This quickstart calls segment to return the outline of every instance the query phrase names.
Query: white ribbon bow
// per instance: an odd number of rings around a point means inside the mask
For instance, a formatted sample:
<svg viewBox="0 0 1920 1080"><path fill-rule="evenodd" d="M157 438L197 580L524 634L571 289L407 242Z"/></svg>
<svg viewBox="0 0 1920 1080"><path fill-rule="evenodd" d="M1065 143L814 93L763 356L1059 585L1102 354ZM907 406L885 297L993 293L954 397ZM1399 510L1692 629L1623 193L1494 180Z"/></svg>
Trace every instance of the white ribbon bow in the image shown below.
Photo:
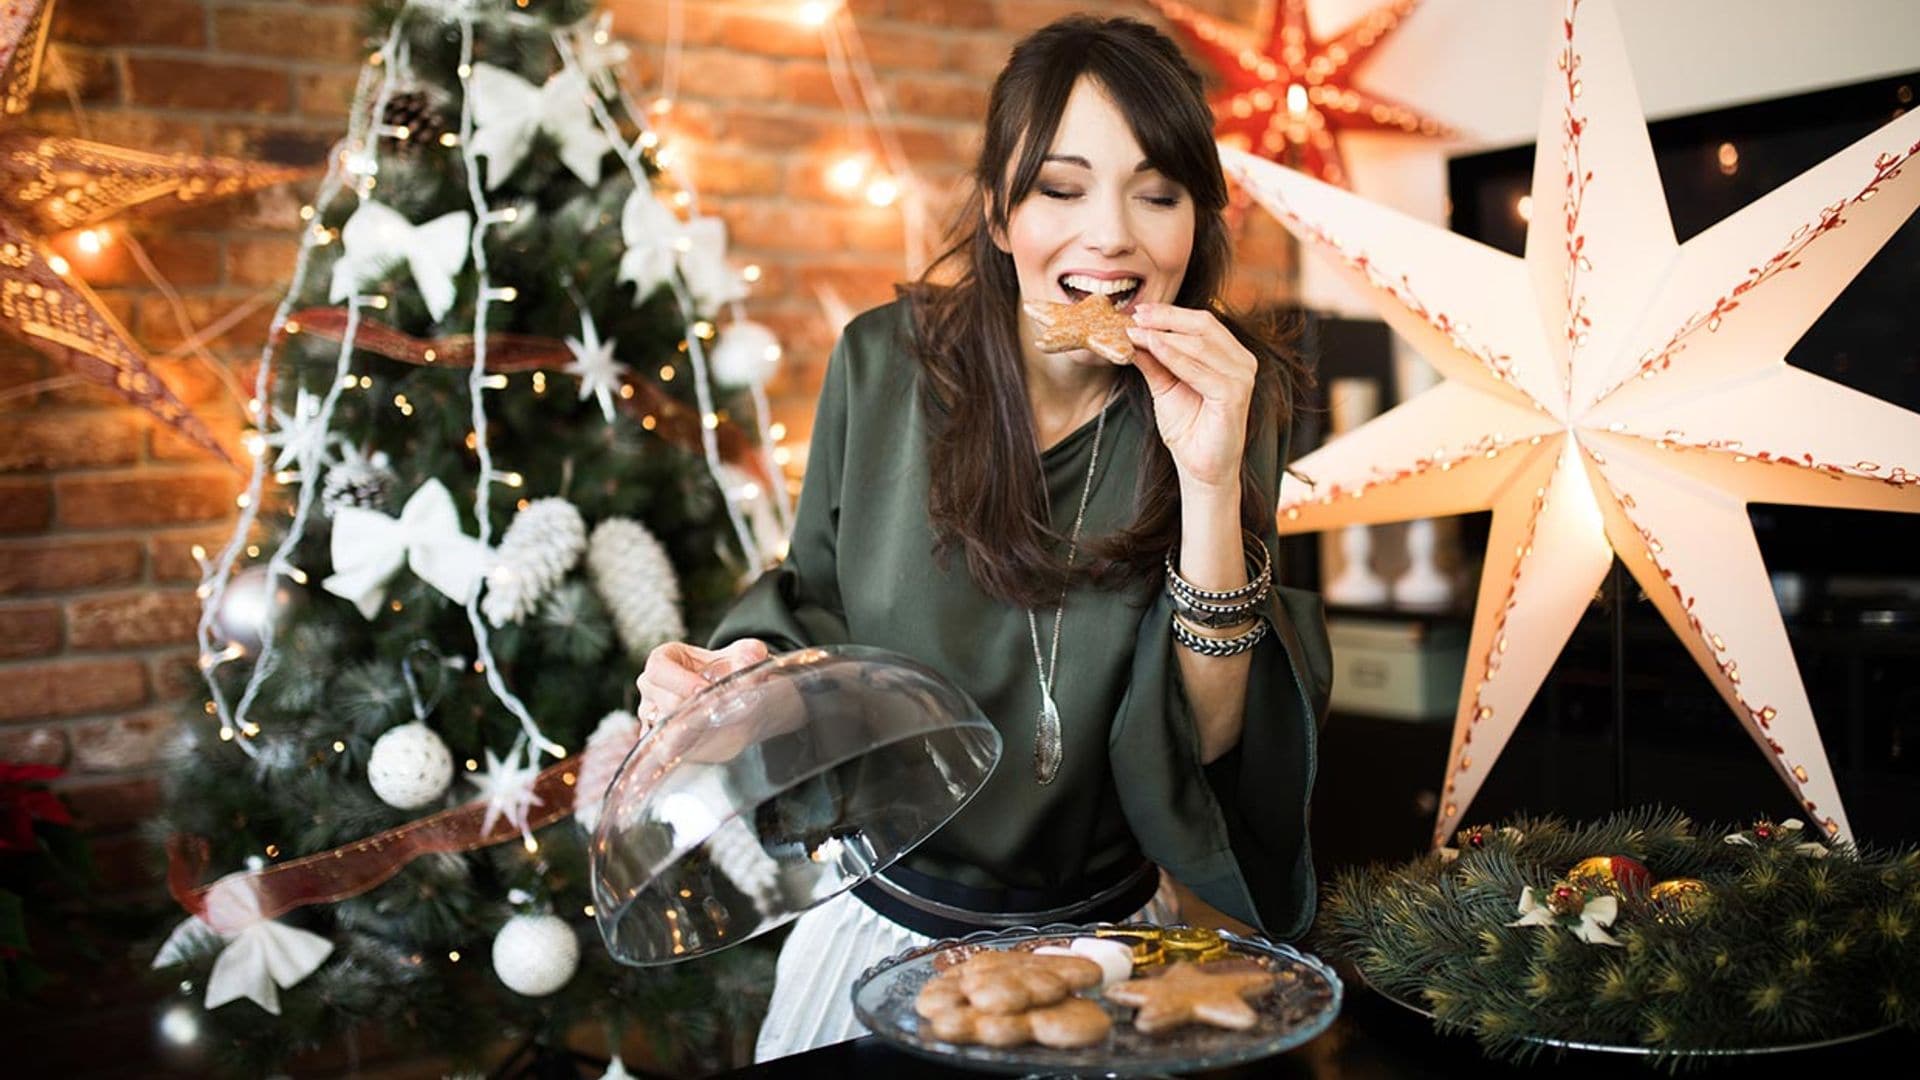
<svg viewBox="0 0 1920 1080"><path fill-rule="evenodd" d="M471 140L475 156L486 158L486 188L490 191L500 186L525 157L537 132L544 130L558 142L560 160L580 181L591 186L599 183L602 159L611 146L586 105L586 95L592 92L585 76L577 69L566 68L538 87L507 70L485 63L475 64L470 82L476 127Z"/></svg>
<svg viewBox="0 0 1920 1080"><path fill-rule="evenodd" d="M1793 844L1793 850L1800 855L1815 858L1826 858L1831 853L1826 846L1816 841L1804 841ZM1724 837L1723 841L1728 844L1757 847L1758 843L1750 833L1738 832ZM1788 819L1780 823L1778 827L1782 832L1798 836L1806 825L1798 819ZM1782 836L1783 841L1793 838Z"/></svg>
<svg viewBox="0 0 1920 1080"><path fill-rule="evenodd" d="M209 1010L245 997L276 1017L280 1012L278 989L292 987L319 968L333 951L333 943L320 935L259 917L258 898L250 882L243 875L216 883L208 896L207 919L191 916L176 927L156 955L151 967L157 969L184 962L189 954L216 940L225 942L208 979L204 1002ZM209 924L246 925L234 932L224 935Z"/></svg>
<svg viewBox="0 0 1920 1080"><path fill-rule="evenodd" d="M409 498L398 519L361 507L342 506L335 511L331 548L335 572L322 583L325 591L352 601L366 619L373 619L385 600L386 584L403 565L451 599L466 604L484 577L488 551L479 541L463 533L452 496L437 479L430 479Z"/></svg>
<svg viewBox="0 0 1920 1080"><path fill-rule="evenodd" d="M1609 926L1617 919L1619 902L1615 896L1606 895L1587 901L1572 932L1585 943L1622 947L1620 943L1606 932L1605 927ZM1517 910L1522 917L1507 926L1556 925L1558 920L1551 908L1536 899L1532 887L1524 887Z"/></svg>
<svg viewBox="0 0 1920 1080"><path fill-rule="evenodd" d="M669 282L676 267L683 276L697 313L713 314L732 301L746 297L746 282L727 260L726 226L720 218L698 217L684 223L646 187L632 192L623 207L621 226L625 248L617 279L636 284L635 303L642 303L661 285Z"/></svg>
<svg viewBox="0 0 1920 1080"><path fill-rule="evenodd" d="M747 291L744 280L727 259L727 240L724 220L713 217L697 217L684 226L684 235L692 244L680 255L680 267L698 312L709 314L716 313L726 304L745 298Z"/></svg>
<svg viewBox="0 0 1920 1080"><path fill-rule="evenodd" d="M472 215L458 210L419 225L412 224L402 214L387 205L372 200L362 202L341 229L342 254L334 266L329 299L337 303L383 277L403 261L407 265L431 315L438 321L450 307L456 294L455 278L468 260Z"/></svg>
<svg viewBox="0 0 1920 1080"><path fill-rule="evenodd" d="M636 284L635 304L643 302L661 285L670 280L677 261L676 242L681 238L683 226L672 210L659 201L648 187L639 186L629 195L623 207L621 225L623 243L626 247L618 271L618 280Z"/></svg>

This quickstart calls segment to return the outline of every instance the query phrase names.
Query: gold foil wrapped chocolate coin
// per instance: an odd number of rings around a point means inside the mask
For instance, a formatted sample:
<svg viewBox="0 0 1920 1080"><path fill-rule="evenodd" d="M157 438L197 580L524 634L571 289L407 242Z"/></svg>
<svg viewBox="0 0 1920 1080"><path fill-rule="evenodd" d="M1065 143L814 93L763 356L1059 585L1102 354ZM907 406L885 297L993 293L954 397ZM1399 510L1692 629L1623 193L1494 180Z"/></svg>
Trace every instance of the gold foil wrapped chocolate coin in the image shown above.
<svg viewBox="0 0 1920 1080"><path fill-rule="evenodd" d="M1166 952L1166 961L1171 962L1183 960L1198 963L1224 958L1229 955L1228 944L1215 931L1202 928L1168 928L1163 931L1161 940Z"/></svg>

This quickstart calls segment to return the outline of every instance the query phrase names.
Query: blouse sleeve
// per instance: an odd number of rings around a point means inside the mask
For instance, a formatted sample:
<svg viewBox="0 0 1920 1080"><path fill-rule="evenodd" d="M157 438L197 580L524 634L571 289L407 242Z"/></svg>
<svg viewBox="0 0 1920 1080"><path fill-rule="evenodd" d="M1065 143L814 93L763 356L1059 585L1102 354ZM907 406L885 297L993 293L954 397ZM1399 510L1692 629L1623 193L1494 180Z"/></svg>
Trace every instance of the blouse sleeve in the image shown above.
<svg viewBox="0 0 1920 1080"><path fill-rule="evenodd" d="M1316 887L1307 833L1308 807L1316 766L1317 722L1326 709L1332 666L1321 603L1314 593L1276 587L1265 609L1274 631L1252 651L1243 730L1237 745L1210 765L1202 765L1198 733L1181 680L1171 628L1171 602L1162 589L1142 616L1131 677L1110 737L1110 759L1124 813L1145 854L1214 907L1281 940L1304 935L1315 915ZM1264 490L1278 491L1279 437L1271 421L1256 445L1255 473ZM1263 534L1278 571L1278 536L1270 523Z"/></svg>
<svg viewBox="0 0 1920 1080"><path fill-rule="evenodd" d="M744 638L761 638L775 654L812 646L847 642L849 634L838 582L837 529L847 437L847 402L849 335L844 335L832 354L817 403L806 471L786 555L780 565L764 573L736 600L710 636L707 647L717 649Z"/></svg>

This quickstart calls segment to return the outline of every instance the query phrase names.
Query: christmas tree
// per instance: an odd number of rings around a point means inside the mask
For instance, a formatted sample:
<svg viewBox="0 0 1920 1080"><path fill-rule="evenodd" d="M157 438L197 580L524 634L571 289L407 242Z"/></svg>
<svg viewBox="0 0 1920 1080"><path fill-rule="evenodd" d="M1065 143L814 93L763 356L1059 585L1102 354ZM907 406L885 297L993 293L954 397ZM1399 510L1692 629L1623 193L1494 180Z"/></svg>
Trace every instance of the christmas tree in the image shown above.
<svg viewBox="0 0 1920 1080"><path fill-rule="evenodd" d="M772 975L770 954L753 945L676 969L625 969L609 958L593 925L585 829L608 777L575 772L582 748L631 744L635 679L653 645L703 635L777 547L786 498L762 455L763 382L779 350L768 332L738 316L746 283L726 260L724 233L653 155L658 143L618 78L623 53L582 0L421 0L374 10L375 40L348 123L304 225L299 261L258 372L254 475L230 544L207 555L200 643L210 694L175 757L165 818L175 896L193 913L157 955L211 1052L249 1076L374 1025L387 1040L478 1062L508 1036L556 1049L580 1029L639 1030L679 1069L716 1068L750 1037Z"/></svg>

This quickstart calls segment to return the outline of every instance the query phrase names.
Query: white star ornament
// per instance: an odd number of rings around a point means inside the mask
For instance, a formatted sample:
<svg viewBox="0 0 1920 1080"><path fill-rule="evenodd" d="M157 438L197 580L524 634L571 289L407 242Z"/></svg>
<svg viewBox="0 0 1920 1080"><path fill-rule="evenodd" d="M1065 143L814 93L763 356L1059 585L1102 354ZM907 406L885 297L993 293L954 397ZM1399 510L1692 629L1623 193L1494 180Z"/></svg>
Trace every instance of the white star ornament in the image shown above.
<svg viewBox="0 0 1920 1080"><path fill-rule="evenodd" d="M1302 459L1281 485L1279 527L1291 532L1491 510L1493 515L1434 841L1451 836L1618 554L1824 836L1849 841L1852 835L1746 512L1749 502L1920 511L1920 416L1785 364L1787 350L1920 202L1920 111L1900 117L1682 245L1676 243L1617 23L1608 0L1569 0L1555 30L1531 189L1532 216L1522 260L1241 152L1221 149L1229 175L1375 302L1383 318L1442 373L1442 383Z"/></svg>

